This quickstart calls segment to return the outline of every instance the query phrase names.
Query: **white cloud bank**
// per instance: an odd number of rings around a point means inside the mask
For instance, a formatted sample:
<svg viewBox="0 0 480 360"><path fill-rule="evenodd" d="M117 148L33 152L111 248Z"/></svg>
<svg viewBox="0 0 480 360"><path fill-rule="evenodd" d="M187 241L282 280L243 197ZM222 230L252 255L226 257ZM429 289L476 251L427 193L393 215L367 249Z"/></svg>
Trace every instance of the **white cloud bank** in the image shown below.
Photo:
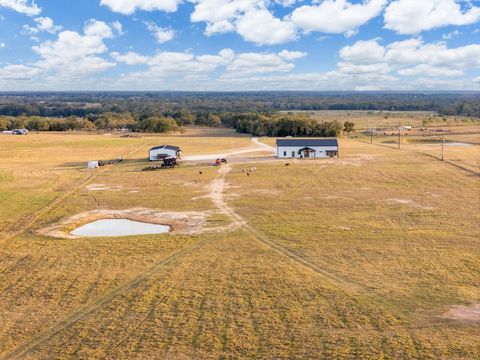
<svg viewBox="0 0 480 360"><path fill-rule="evenodd" d="M480 20L480 7L473 6L471 1L447 0L396 0L391 2L385 11L384 20L385 18L385 28L395 31L400 34L417 34L423 31L451 25L458 26L472 24ZM461 8L463 3L464 9Z"/></svg>
<svg viewBox="0 0 480 360"><path fill-rule="evenodd" d="M30 0L0 0L0 7L8 8L8 9L30 16L35 16L41 14L41 8L36 4L34 0L28 1Z"/></svg>
<svg viewBox="0 0 480 360"><path fill-rule="evenodd" d="M274 16L268 8L268 2L260 0L193 0L195 8L191 16L191 22L206 22L205 35L209 36L217 34L235 31L247 41L260 45L273 45L295 40L297 37L297 30L292 22L288 18L280 19Z"/></svg>
<svg viewBox="0 0 480 360"><path fill-rule="evenodd" d="M101 0L99 4L109 7L112 11L127 15L130 15L134 13L138 10L147 11L156 11L175 12L179 4L182 3L182 0Z"/></svg>
<svg viewBox="0 0 480 360"><path fill-rule="evenodd" d="M48 17L39 17L34 19L34 20L36 24L35 26L24 25L23 27L26 32L30 34L36 34L40 32L46 32L52 34L54 34L62 30L62 26L60 26L54 25L54 23L52 19Z"/></svg>
<svg viewBox="0 0 480 360"><path fill-rule="evenodd" d="M316 5L308 5L302 6L294 10L291 16L293 23L308 33L314 31L326 33L346 33L351 36L353 31L365 24L380 14L388 0L368 0L361 3L354 4L344 0L326 0Z"/></svg>
<svg viewBox="0 0 480 360"><path fill-rule="evenodd" d="M367 41L361 41L341 49L340 56L341 60L338 65L339 71L343 73L358 74L366 73L375 74L391 74L403 76L415 76L438 77L462 77L467 70L480 68L480 44L475 44L454 48L448 48L446 44L441 42L435 43L426 43L421 39L411 39L392 43L386 46L380 45L378 38Z"/></svg>
<svg viewBox="0 0 480 360"><path fill-rule="evenodd" d="M102 21L91 20L86 23L82 34L72 31L64 31L58 34L57 40L44 42L31 48L40 58L36 63L28 64L8 65L0 69L0 81L6 81L18 80L41 83L47 86L54 87L58 84L72 83L73 86L92 74L105 71L115 66L115 63L110 62L101 57L107 50L104 40L114 37L112 28Z"/></svg>
<svg viewBox="0 0 480 360"><path fill-rule="evenodd" d="M418 34L424 31L451 25L460 26L480 22L480 7L473 5L476 1L468 0L364 0L360 1L346 0L313 0L310 4L299 6L282 17L278 17L275 13L280 5L286 8L296 5L297 0L185 0L194 4L194 9L190 16L191 23L206 23L204 35L209 36L236 31L245 41L260 45L275 45L297 40L300 33L308 34L314 32L329 34L343 34L348 38L357 35L360 27L383 14L385 28L400 34ZM138 10L175 12L183 0L100 0L100 4L107 6L113 11L128 15L132 14Z"/></svg>
<svg viewBox="0 0 480 360"><path fill-rule="evenodd" d="M150 32L152 32L158 43L162 44L172 40L175 36L175 32L173 29L160 27L156 24L152 22L145 22L145 24Z"/></svg>

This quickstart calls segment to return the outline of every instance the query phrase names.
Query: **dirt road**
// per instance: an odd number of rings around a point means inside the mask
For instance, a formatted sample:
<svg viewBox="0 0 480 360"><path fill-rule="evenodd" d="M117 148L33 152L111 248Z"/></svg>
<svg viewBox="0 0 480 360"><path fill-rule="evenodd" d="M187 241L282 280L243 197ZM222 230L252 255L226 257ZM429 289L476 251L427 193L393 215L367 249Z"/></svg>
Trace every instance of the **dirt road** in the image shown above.
<svg viewBox="0 0 480 360"><path fill-rule="evenodd" d="M187 161L193 161L214 160L220 158L226 158L239 155L258 152L268 152L273 154L275 152L275 148L266 144L261 143L257 138L252 138L251 141L257 146L253 147L249 147L230 152L213 154L191 155L182 157L182 160Z"/></svg>

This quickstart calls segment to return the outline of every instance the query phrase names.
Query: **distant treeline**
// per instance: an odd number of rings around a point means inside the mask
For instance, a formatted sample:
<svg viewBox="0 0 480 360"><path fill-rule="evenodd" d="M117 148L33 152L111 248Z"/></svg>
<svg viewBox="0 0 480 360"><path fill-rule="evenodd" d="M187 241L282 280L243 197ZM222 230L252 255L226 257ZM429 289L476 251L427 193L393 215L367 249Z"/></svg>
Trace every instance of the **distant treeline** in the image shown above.
<svg viewBox="0 0 480 360"><path fill-rule="evenodd" d="M21 128L25 128L31 131L58 131L81 130L117 130L122 129L135 132L144 132L165 133L177 131L184 125L194 124L199 126L218 127L222 126L231 127L242 133L249 133L256 136L338 136L345 126L347 132L351 131L347 122L343 125L337 121L327 122L320 122L300 114L250 113L224 113L216 114L208 112L191 113L186 111L166 112L156 116L143 116L136 118L128 113L113 113L91 114L85 117L78 117L72 116L63 118L32 116L9 117L5 116L0 117L0 130L9 130Z"/></svg>
<svg viewBox="0 0 480 360"><path fill-rule="evenodd" d="M222 114L220 117L224 125L235 128L237 132L251 134L255 136L276 136L280 137L287 136L305 136L334 137L339 135L345 127L339 121L324 122L320 122L314 119L298 115L291 114L279 115L253 113L241 114Z"/></svg>
<svg viewBox="0 0 480 360"><path fill-rule="evenodd" d="M434 111L444 115L480 117L480 93L400 93L316 92L257 92L235 93L141 92L115 92L99 93L89 92L86 93L0 93L0 115L15 116L70 117L68 116L85 117L93 114L112 113L129 113L137 119L150 117L160 113L186 111L193 113L202 112L221 113L272 112L290 110L353 110L388 111Z"/></svg>

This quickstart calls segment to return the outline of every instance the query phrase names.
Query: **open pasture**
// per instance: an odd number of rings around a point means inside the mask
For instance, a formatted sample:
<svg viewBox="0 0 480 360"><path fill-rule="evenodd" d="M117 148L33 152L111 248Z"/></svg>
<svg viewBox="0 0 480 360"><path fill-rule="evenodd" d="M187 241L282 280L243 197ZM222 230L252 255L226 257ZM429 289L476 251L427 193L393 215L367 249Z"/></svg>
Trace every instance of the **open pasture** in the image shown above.
<svg viewBox="0 0 480 360"><path fill-rule="evenodd" d="M480 358L480 321L473 310L480 302L479 176L427 155L412 145L399 151L386 144L371 145L356 139L340 139L340 159L281 161L266 157L265 151L241 156L234 162L219 169L201 161L186 163L173 170L144 172L148 147L164 143L180 146L186 155L229 153L257 147L250 139L226 132L210 137L204 131L182 136L125 138L114 135L34 134L24 137L0 137L0 359L38 359L77 358L94 359L171 358L364 359L471 359ZM123 237L70 239L46 236L41 230L59 223L66 234L80 223L61 223L78 215L102 211L120 212L133 209L181 213L198 220L198 231L174 231L170 234ZM124 163L89 172L85 167L88 160L117 158L123 155ZM242 169L257 168L249 177ZM273 139L259 140L273 146Z"/></svg>
<svg viewBox="0 0 480 360"><path fill-rule="evenodd" d="M478 125L480 119L457 116L442 116L434 112L422 111L380 111L376 110L366 111L345 111L347 110L329 111L288 111L288 113L301 114L308 116L319 121L332 121L336 120L341 122L349 121L355 123L356 130L367 130L373 128L395 128L399 126L411 126L415 128L428 127L440 127L460 129L465 129L473 125Z"/></svg>

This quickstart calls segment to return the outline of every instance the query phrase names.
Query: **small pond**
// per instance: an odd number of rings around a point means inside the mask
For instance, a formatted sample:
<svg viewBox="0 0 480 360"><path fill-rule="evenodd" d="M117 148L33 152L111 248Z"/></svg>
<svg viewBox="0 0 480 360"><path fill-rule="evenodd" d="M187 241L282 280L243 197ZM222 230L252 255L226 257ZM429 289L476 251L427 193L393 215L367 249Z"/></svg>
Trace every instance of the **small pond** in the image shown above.
<svg viewBox="0 0 480 360"><path fill-rule="evenodd" d="M447 142L446 141L445 146L460 147L469 147L473 145L470 144L458 142Z"/></svg>
<svg viewBox="0 0 480 360"><path fill-rule="evenodd" d="M76 236L85 237L111 237L122 236L145 235L168 233L171 229L170 226L161 225L146 223L124 219L103 219L82 226L72 231L71 234Z"/></svg>

